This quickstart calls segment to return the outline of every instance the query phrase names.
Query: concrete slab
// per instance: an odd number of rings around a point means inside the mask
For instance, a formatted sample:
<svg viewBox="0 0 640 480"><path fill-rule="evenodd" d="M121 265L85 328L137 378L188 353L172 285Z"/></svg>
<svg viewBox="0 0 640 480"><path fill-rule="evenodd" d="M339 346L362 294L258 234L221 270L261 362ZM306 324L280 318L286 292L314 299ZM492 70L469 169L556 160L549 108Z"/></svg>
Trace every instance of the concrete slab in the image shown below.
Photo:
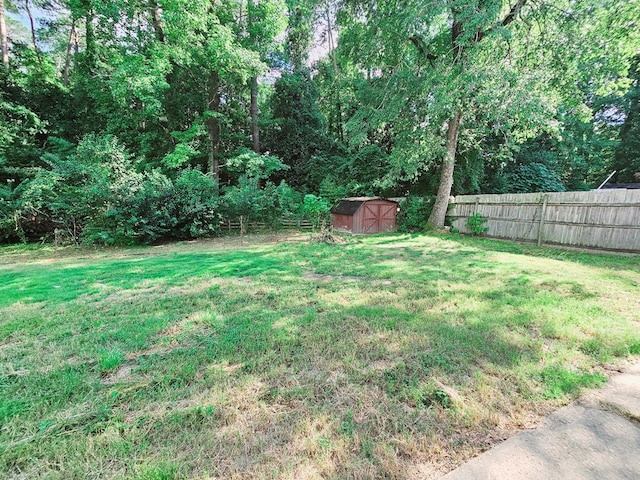
<svg viewBox="0 0 640 480"><path fill-rule="evenodd" d="M640 362L620 375L613 377L604 389L586 397L576 405L565 407L550 415L538 429L522 432L443 477L443 480L495 480L499 479L520 480L640 480L640 424L636 419L640 418Z"/></svg>
<svg viewBox="0 0 640 480"><path fill-rule="evenodd" d="M630 417L640 421L640 362L626 370L621 374L613 377L602 390L598 391L593 394L594 399Z"/></svg>

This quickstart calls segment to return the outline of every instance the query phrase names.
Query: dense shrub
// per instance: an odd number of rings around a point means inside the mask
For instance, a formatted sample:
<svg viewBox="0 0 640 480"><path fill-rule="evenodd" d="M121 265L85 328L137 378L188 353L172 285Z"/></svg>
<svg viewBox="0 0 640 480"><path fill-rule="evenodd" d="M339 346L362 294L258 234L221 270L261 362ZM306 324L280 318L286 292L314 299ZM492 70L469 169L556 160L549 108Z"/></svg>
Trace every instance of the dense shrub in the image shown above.
<svg viewBox="0 0 640 480"><path fill-rule="evenodd" d="M22 231L18 217L18 203L15 199L14 192L7 186L0 186L0 242L13 242L24 239L24 234Z"/></svg>
<svg viewBox="0 0 640 480"><path fill-rule="evenodd" d="M218 186L212 177L206 175L199 171L188 169L181 172L175 182L175 199L177 223L174 230L176 238L194 238L210 236L217 233L222 216L218 194Z"/></svg>
<svg viewBox="0 0 640 480"><path fill-rule="evenodd" d="M114 136L87 135L77 147L63 141L58 142L41 160L49 167L40 169L33 178L12 189L7 186L0 188L0 241L35 240L58 241L62 238L77 243L115 245L149 243L168 238L184 239L211 236L218 232L223 219L237 220L242 216L246 224L259 221L275 228L283 216L320 218L328 212L326 201L318 198L312 203L284 182L276 185L268 180L269 174L289 168L277 158L244 150L227 162L229 171L238 175L235 185L224 187L221 195L217 183L212 177L192 169L182 170L174 180L158 170L139 171L133 158Z"/></svg>
<svg viewBox="0 0 640 480"><path fill-rule="evenodd" d="M410 195L402 200L399 205L400 209L396 218L398 231L403 232L410 232L421 231L426 227L426 223L433 207L435 197L423 197Z"/></svg>
<svg viewBox="0 0 640 480"><path fill-rule="evenodd" d="M177 224L174 199L174 186L170 179L156 171L141 174L130 171L110 188L112 197L105 205L104 209L88 220L84 231L83 240L90 243L121 244L150 243L169 236L173 229Z"/></svg>
<svg viewBox="0 0 640 480"><path fill-rule="evenodd" d="M323 198L310 194L304 196L303 210L302 210L304 217L311 221L315 228L326 225L329 221L330 207L329 203Z"/></svg>
<svg viewBox="0 0 640 480"><path fill-rule="evenodd" d="M554 192L564 192L566 189L559 175L546 165L541 163L533 163L518 165L515 170L507 175L508 189L514 193Z"/></svg>
<svg viewBox="0 0 640 480"><path fill-rule="evenodd" d="M132 157L114 137L90 135L85 137L75 150L65 154L51 153L44 159L50 166L49 170L43 169L30 181L21 186L19 208L21 225L31 238L51 235L54 230L63 231L78 242L112 244L150 243L166 237L192 238L214 234L221 219L216 184L212 179L197 171L184 169L174 182L156 169L141 173L136 170Z"/></svg>

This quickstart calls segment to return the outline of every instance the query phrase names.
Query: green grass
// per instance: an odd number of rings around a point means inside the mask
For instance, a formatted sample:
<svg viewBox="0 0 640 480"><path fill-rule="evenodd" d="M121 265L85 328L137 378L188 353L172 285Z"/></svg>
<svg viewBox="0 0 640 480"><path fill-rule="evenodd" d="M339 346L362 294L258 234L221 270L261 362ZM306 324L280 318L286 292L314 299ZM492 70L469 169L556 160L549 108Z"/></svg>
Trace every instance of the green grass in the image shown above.
<svg viewBox="0 0 640 480"><path fill-rule="evenodd" d="M346 245L320 245L301 242L280 243L248 237L245 247L229 241L185 243L146 248L95 250L13 246L0 248L0 477L13 478L400 478L437 475L579 395L583 389L603 385L609 364L640 353L640 259L636 256L593 255L454 236L389 235L351 238Z"/></svg>

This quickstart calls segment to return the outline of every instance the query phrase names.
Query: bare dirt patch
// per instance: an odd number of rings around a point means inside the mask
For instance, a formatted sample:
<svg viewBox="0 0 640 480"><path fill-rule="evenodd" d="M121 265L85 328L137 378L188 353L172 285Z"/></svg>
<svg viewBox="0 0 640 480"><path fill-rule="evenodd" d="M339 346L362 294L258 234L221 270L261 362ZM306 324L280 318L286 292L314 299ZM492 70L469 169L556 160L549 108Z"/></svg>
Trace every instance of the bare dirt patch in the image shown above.
<svg viewBox="0 0 640 480"><path fill-rule="evenodd" d="M125 383L130 382L134 379L132 373L134 366L131 362L120 366L113 372L102 379L102 383L105 385L113 385L117 383Z"/></svg>

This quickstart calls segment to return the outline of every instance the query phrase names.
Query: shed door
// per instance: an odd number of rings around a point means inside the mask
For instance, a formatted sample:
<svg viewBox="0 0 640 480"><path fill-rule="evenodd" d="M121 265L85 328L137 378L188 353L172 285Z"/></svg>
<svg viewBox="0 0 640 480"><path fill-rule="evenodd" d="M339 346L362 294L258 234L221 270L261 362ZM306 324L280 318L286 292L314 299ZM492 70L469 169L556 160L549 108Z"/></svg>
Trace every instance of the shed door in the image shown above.
<svg viewBox="0 0 640 480"><path fill-rule="evenodd" d="M396 204L383 204L370 202L372 203L366 203L363 207L363 229L364 233L377 233L392 230L395 228L395 224Z"/></svg>
<svg viewBox="0 0 640 480"><path fill-rule="evenodd" d="M395 230L396 221L397 205L395 204L380 204L379 207L379 231L387 232Z"/></svg>

